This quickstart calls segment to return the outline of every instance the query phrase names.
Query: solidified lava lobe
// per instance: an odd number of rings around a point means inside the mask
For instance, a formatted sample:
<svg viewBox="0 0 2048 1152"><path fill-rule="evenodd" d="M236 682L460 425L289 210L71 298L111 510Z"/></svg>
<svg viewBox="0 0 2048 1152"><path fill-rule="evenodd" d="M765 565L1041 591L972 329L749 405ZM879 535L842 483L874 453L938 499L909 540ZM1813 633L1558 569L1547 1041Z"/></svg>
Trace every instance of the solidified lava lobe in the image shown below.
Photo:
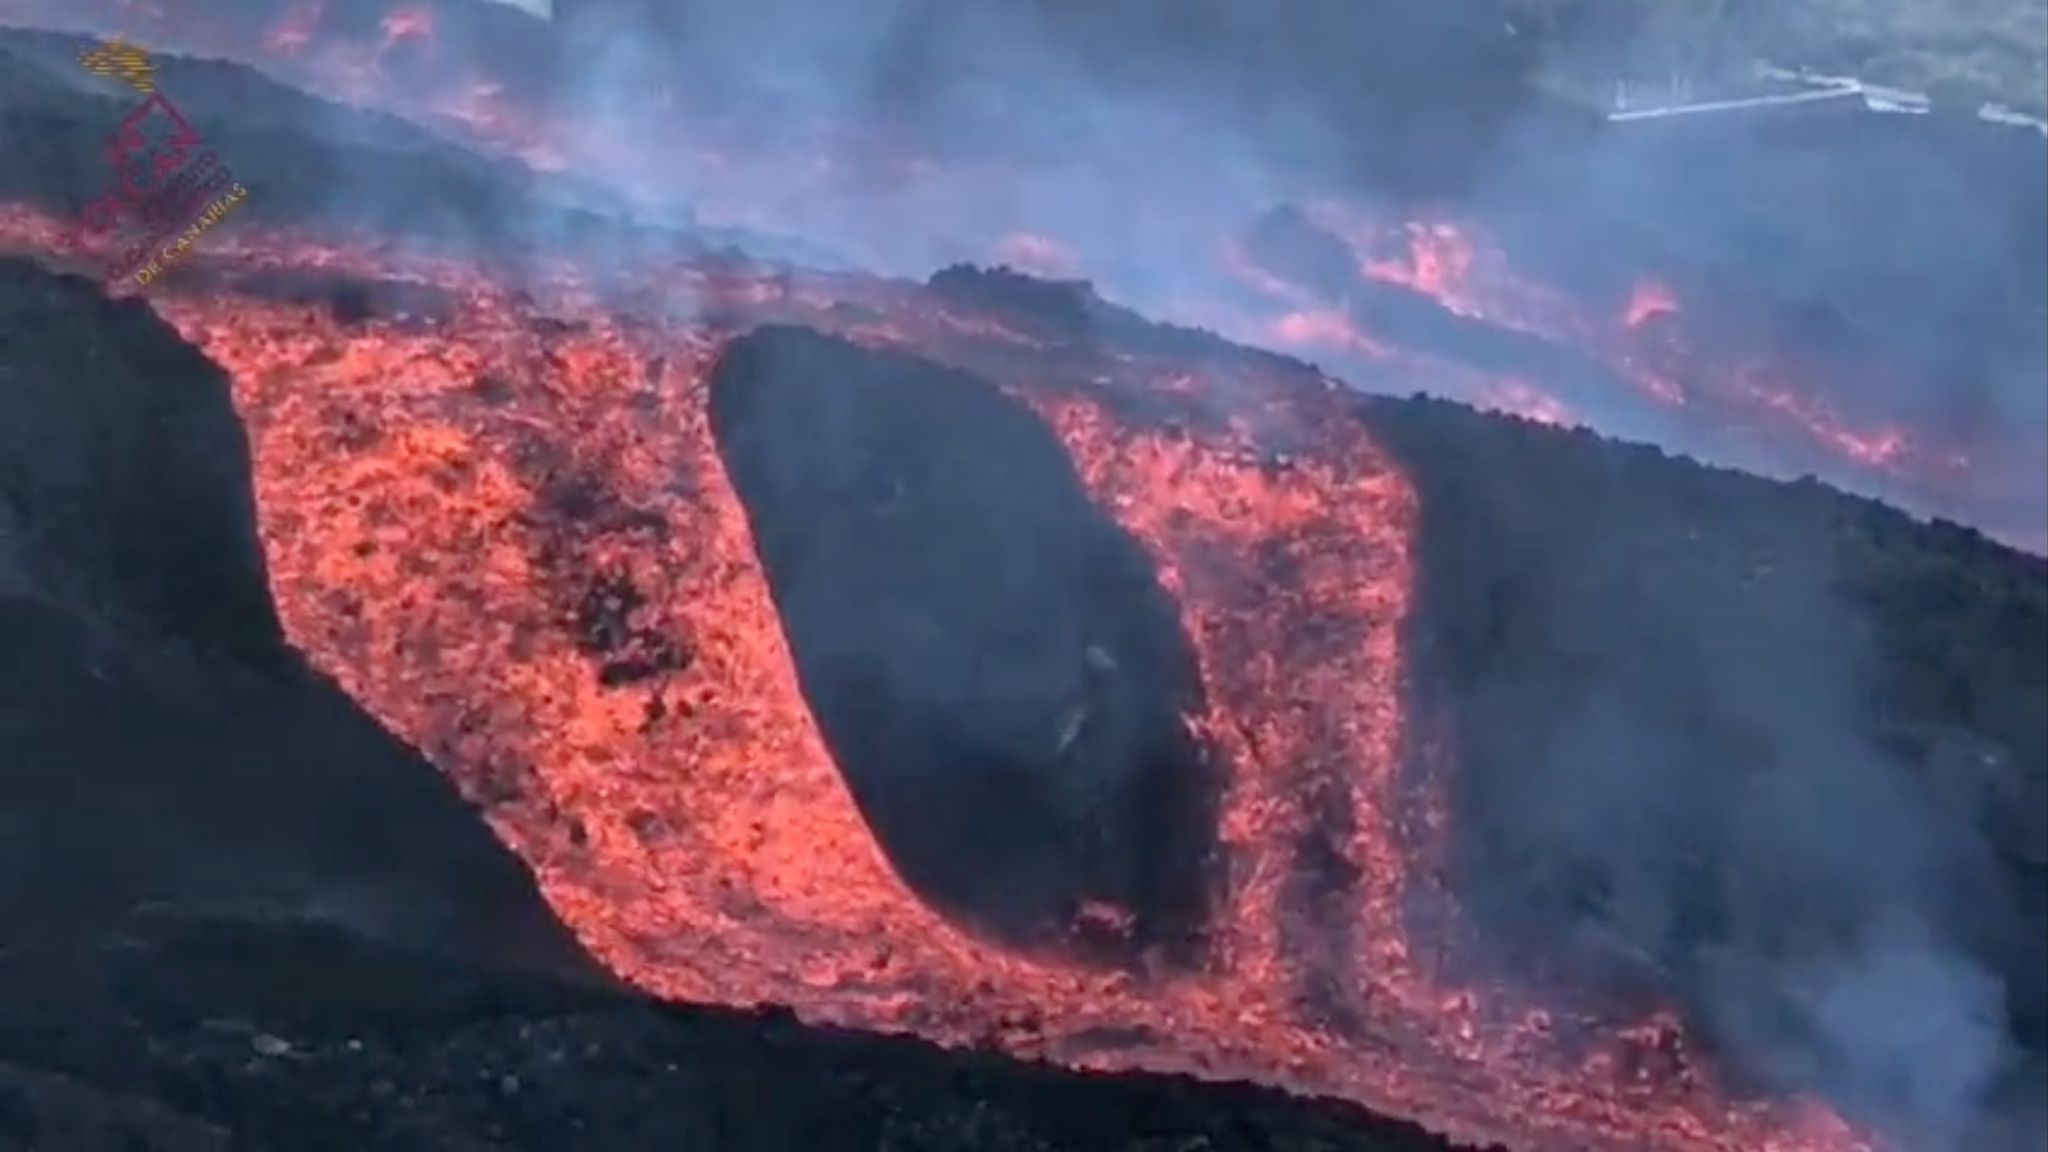
<svg viewBox="0 0 2048 1152"><path fill-rule="evenodd" d="M772 326L732 343L710 376L710 422L722 460L743 505L804 695L853 797L892 863L912 887L948 915L1008 941L1034 944L1062 935L1092 955L1157 945L1184 953L1196 942L1208 904L1217 845L1218 780L1184 718L1204 707L1195 651L1142 546L1094 505L1059 440L1037 415L985 380L902 353L874 351L803 328Z"/></svg>

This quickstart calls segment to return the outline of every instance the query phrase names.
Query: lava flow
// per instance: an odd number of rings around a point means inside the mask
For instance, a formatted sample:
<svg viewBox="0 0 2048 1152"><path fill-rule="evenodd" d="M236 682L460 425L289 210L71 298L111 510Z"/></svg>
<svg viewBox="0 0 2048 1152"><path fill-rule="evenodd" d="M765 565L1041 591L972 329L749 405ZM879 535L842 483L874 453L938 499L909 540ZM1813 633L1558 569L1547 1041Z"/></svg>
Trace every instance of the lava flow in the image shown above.
<svg viewBox="0 0 2048 1152"><path fill-rule="evenodd" d="M1444 809L1400 692L1417 496L1333 383L1302 366L1218 345L1085 349L931 286L684 264L608 273L604 292L567 267L509 286L481 267L248 228L226 234L151 303L226 370L251 436L263 537L277 602L294 643L456 780L537 873L551 906L605 964L642 988L686 1001L789 1004L805 1018L1001 1048L1087 1068L1137 1067L1258 1080L1353 1100L1459 1137L1527 1150L1698 1149L1835 1152L1867 1145L1814 1103L1733 1101L1666 1013L1624 1018L1527 996L1505 975L1489 986L1452 986L1436 970L1456 915L1433 862ZM1109 968L992 946L933 914L893 875L856 810L806 708L749 531L709 433L705 376L727 338L762 321L796 322L983 372L1038 412L1066 445L1095 501L1146 546L1194 641L1209 703L1189 721L1229 771L1220 831L1228 879L1203 960ZM278 278L328 273L405 292L410 304L347 318L317 295L277 293ZM1306 907L1297 898L1304 833L1320 829L1348 881ZM0 217L9 244L50 248L58 222L17 210Z"/></svg>
<svg viewBox="0 0 2048 1152"><path fill-rule="evenodd" d="M454 777L537 874L552 906L604 964L658 995L701 1002L787 1004L809 1019L1000 1047L1081 1067L1179 1070L1343 1097L1453 1135L1533 1152L1636 1149L1848 1152L1864 1140L1818 1104L1734 1099L1670 1014L1554 1002L1519 988L1505 971L1481 987L1449 980L1435 959L1466 945L1436 860L1446 824L1436 772L1455 754L1428 747L1402 698L1418 500L1334 383L1303 367L1244 352L1077 347L931 286L687 263L608 270L601 285L574 266L513 279L487 267L244 225L212 236L189 274L151 289L152 305L228 371L251 439L269 573L290 637L357 699ZM705 379L728 339L764 321L797 322L988 375L1055 428L1097 503L1148 549L1195 645L1208 705L1189 721L1229 772L1221 831L1228 880L1204 959L1109 968L992 945L933 913L893 874L849 797L806 706L742 509L711 441ZM1454 316L1565 345L1666 410L1708 399L1887 474L1951 460L1890 432L1862 432L1761 378L1671 364L1677 297L1646 281L1602 319L1497 277L1457 227L1402 225L1407 253L1389 258L1354 219L1328 212L1318 222L1349 245L1357 283L1400 286ZM433 53L435 20L397 8L350 52L322 33L322 4L301 0L269 27L265 52L330 77L326 90L363 103L416 92L380 81L390 59ZM1338 347L1365 371L1416 355L1365 325L1344 294L1246 262L1230 268L1281 307L1273 338ZM560 167L564 129L528 118L495 79L454 70L424 100L434 115L544 167ZM1558 395L1540 381L1427 359L1433 382L1467 376L1474 396L1560 422L1602 398ZM359 317L264 285L321 270L407 290L418 304ZM1296 894L1305 831L1320 831L1348 881L1306 907ZM0 243L58 253L58 222L0 205ZM1020 231L1001 241L1019 261L1070 269L1077 246Z"/></svg>

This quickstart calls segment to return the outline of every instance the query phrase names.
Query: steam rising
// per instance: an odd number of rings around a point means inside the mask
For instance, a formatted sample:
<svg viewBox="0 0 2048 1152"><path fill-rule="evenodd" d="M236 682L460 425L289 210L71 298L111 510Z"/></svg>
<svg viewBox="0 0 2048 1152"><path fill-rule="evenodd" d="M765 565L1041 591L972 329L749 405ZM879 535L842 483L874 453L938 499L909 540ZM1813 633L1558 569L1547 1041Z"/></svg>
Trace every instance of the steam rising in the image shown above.
<svg viewBox="0 0 2048 1152"><path fill-rule="evenodd" d="M2004 981L1971 948L1983 923L2011 923L1990 846L1969 812L1938 802L1927 781L1873 735L1884 723L1867 715L1876 660L1864 619L1840 596L1819 523L1796 523L1758 549L1761 560L1691 555L1667 541L1685 527L1644 523L1626 493L1563 490L1517 496L1513 471L1464 459L1452 484L1490 494L1445 503L1484 510L1484 527L1446 530L1489 540L1494 568L1515 573L1494 612L1511 622L1490 626L1473 596L1457 604L1466 617L1442 624L1467 737L1458 785L1463 885L1483 920L1555 958L1566 975L1616 987L1637 979L1680 989L1714 1045L1735 1055L1735 1066L1771 1087L1819 1090L1844 1107L1907 1134L1913 1150L1987 1148L1986 1111L2019 1057L2008 1038ZM1723 563L1754 564L1749 598L1734 600L1701 572ZM1726 522L1742 512L1703 507L1698 525L1723 542L1757 529ZM1571 504L1583 518L1559 527L1552 503ZM1456 583L1455 557L1438 558L1436 578Z"/></svg>

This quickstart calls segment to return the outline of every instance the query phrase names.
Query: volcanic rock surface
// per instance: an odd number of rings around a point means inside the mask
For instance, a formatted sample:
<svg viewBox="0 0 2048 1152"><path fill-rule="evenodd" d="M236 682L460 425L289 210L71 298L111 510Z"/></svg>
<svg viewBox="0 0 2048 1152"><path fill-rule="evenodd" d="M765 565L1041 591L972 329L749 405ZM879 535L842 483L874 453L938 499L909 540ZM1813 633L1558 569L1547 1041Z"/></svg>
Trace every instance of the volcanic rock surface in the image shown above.
<svg viewBox="0 0 2048 1152"><path fill-rule="evenodd" d="M484 954L551 964L579 952L532 898L530 880L465 813L457 794L285 647L257 548L246 442L221 373L138 302L110 302L92 284L15 259L0 260L0 480L0 590L6 595L7 641L0 649L8 695L4 816L9 930L29 936L46 916L101 918L160 901L182 908L340 918L365 930L436 945L472 944Z"/></svg>
<svg viewBox="0 0 2048 1152"><path fill-rule="evenodd" d="M0 379L9 413L0 434L0 455L10 466L6 487L17 522L0 567L33 586L60 587L80 604L99 602L110 618L149 621L251 660L271 659L283 646L283 632L269 601L260 543L255 536L246 440L218 371L192 348L174 340L104 342L81 338L76 316L99 303L99 292L87 283L37 277L26 262L8 261L7 311L0 315ZM119 313L130 325L153 325L148 309L130 302ZM164 379L162 388L135 387L135 379Z"/></svg>
<svg viewBox="0 0 2048 1152"><path fill-rule="evenodd" d="M810 705L859 805L901 873L929 897L997 931L1021 937L1066 931L1091 902L1125 910L1137 923L1111 939L1137 945L1200 929L1215 851L1218 782L1182 718L1202 704L1194 651L1141 546L1093 505L1062 445L1031 411L981 379L794 328L764 328L731 344L710 381L712 427L749 521Z"/></svg>
<svg viewBox="0 0 2048 1152"><path fill-rule="evenodd" d="M1977 1134L1977 1147L2037 1141L2043 1117L2038 1085L2048 1047L2048 608L2048 566L1951 525L1916 525L1892 510L1808 483L1784 485L1672 461L1656 450L1519 427L1438 402L1374 403L1372 423L1412 468L1422 492L1419 682L1452 715L1463 757L1455 795L1459 861L1472 911L1564 984L1685 986L1710 1044L1802 1055L1768 1074L1837 1088L1848 1078L1906 1093L1940 1043L1924 1032L1894 1048L1867 1038L1909 989L1921 1020L1948 1006L1974 1021L1976 1055L2013 1045L1991 1091L2010 1100L2017 1130ZM1827 1023L1805 980L1865 965L1872 974L1854 1028Z"/></svg>

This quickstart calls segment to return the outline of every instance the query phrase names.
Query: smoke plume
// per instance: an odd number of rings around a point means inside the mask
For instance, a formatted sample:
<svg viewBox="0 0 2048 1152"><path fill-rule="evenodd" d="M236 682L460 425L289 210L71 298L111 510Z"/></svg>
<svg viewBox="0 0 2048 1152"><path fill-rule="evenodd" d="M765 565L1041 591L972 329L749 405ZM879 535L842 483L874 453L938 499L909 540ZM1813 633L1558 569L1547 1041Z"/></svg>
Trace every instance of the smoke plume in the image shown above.
<svg viewBox="0 0 2048 1152"><path fill-rule="evenodd" d="M1698 507L1674 524L1671 503L1634 494L1620 455L1575 463L1571 440L1519 451L1503 432L1492 455L1418 462L1425 508L1458 508L1459 523L1424 524L1425 577L1431 600L1427 657L1459 722L1455 858L1470 907L1506 954L1536 958L1561 987L1678 989L1693 1018L1738 1075L1776 1091L1815 1091L1925 1149L2000 1147L1984 1134L2009 1119L2022 1055L2008 1034L2006 970L1982 941L2016 923L1978 804L1943 798L1943 780L1896 739L1915 719L1877 713L1887 668L1876 620L1842 592L1827 519L1745 499L1743 480L1700 473ZM1529 475L1553 479L1530 492Z"/></svg>

